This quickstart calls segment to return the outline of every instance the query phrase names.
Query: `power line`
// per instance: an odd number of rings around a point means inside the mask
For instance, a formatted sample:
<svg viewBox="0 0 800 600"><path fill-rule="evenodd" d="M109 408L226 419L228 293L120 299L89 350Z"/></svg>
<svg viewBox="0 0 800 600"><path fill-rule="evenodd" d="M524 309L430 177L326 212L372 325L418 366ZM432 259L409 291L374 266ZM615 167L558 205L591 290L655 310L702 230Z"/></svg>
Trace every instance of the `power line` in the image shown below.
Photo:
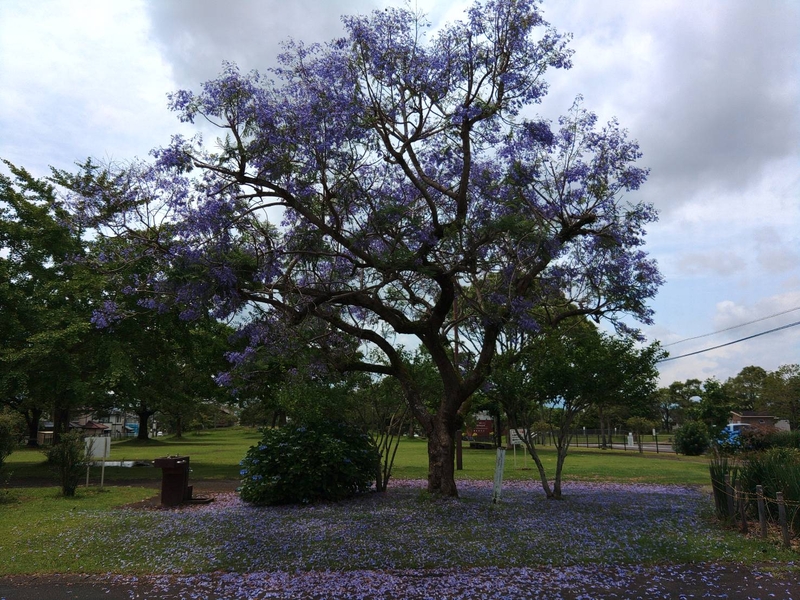
<svg viewBox="0 0 800 600"><path fill-rule="evenodd" d="M734 326L708 333L680 340L663 345L662 347L666 347L679 344L685 342L711 336L720 333L728 331L759 322L778 316L786 314L800 309L800 307L796 307L770 315Z"/></svg>
<svg viewBox="0 0 800 600"><path fill-rule="evenodd" d="M738 343L765 335L771 333L799 325L800 325L800 320L786 325L762 332L723 344L674 357L666 358L656 362L666 362L703 353Z"/></svg>

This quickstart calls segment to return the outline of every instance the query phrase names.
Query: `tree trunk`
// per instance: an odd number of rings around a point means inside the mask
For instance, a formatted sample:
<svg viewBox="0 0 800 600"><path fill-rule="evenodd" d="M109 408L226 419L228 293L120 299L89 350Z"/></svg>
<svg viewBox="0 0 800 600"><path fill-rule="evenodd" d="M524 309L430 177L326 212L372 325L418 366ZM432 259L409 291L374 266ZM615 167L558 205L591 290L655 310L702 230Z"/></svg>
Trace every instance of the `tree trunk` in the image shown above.
<svg viewBox="0 0 800 600"><path fill-rule="evenodd" d="M57 404L53 410L53 443L55 444L60 442L61 436L69 432L70 425L69 418L69 408L65 408Z"/></svg>
<svg viewBox="0 0 800 600"><path fill-rule="evenodd" d="M552 499L561 500L562 498L561 483L563 467L567 453L568 447L568 443L564 445L563 440L557 449L557 459L555 475L553 486L553 492Z"/></svg>
<svg viewBox="0 0 800 600"><path fill-rule="evenodd" d="M39 423L43 411L40 409L32 408L22 412L25 419L28 433L27 447L39 447L38 439Z"/></svg>
<svg viewBox="0 0 800 600"><path fill-rule="evenodd" d="M549 484L544 466L538 454L531 438L531 439L525 439L525 444L528 451L531 455L537 467L541 484L547 498L552 500L553 496L553 492ZM530 434L526 437L530 438Z"/></svg>
<svg viewBox="0 0 800 600"><path fill-rule="evenodd" d="M150 417L156 412L148 409L139 409L136 413L139 419L139 427L137 437L138 440L145 441L149 440L148 422Z"/></svg>
<svg viewBox="0 0 800 600"><path fill-rule="evenodd" d="M174 437L177 438L182 438L182 416L178 415L176 418L175 427L175 432Z"/></svg>
<svg viewBox="0 0 800 600"><path fill-rule="evenodd" d="M455 473L454 464L455 457L454 450L455 429L454 425L447 422L442 415L437 415L433 420L432 427L428 434L428 456L429 460L428 489L430 493L457 498L458 494L454 477Z"/></svg>

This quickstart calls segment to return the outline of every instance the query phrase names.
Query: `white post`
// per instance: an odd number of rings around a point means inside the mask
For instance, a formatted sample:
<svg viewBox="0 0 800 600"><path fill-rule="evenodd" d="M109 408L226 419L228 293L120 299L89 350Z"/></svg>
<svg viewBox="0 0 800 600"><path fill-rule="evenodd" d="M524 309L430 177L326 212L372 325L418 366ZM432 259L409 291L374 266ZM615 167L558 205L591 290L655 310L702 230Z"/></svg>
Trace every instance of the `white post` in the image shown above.
<svg viewBox="0 0 800 600"><path fill-rule="evenodd" d="M494 477L494 482L492 499L492 503L495 504L499 503L501 497L501 493L505 456L505 448L498 448L497 450L496 463Z"/></svg>

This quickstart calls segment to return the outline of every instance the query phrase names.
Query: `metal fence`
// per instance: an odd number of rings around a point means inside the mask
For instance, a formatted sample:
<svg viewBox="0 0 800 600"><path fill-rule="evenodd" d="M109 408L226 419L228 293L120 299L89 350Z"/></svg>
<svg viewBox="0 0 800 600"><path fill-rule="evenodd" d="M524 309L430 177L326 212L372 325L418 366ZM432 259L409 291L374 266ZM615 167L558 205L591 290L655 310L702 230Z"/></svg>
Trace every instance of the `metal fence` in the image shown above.
<svg viewBox="0 0 800 600"><path fill-rule="evenodd" d="M616 431L605 433L605 448L627 451L636 451L661 453L662 452L674 452L672 444L673 440L673 434L648 434L639 436L629 432ZM600 430L588 429L576 429L571 433L570 446L574 447L603 448L603 437ZM554 432L547 430L534 432L533 445L542 446L554 446L557 436Z"/></svg>

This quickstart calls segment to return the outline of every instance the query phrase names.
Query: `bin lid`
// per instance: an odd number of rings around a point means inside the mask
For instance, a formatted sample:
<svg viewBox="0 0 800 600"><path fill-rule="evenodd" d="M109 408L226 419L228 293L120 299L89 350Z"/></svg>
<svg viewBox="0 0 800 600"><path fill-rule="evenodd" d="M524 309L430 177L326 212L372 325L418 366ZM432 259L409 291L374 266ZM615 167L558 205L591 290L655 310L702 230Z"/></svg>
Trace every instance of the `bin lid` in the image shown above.
<svg viewBox="0 0 800 600"><path fill-rule="evenodd" d="M173 468L184 464L189 462L189 456L170 456L166 457L162 457L158 458L153 461L154 466L158 468Z"/></svg>

